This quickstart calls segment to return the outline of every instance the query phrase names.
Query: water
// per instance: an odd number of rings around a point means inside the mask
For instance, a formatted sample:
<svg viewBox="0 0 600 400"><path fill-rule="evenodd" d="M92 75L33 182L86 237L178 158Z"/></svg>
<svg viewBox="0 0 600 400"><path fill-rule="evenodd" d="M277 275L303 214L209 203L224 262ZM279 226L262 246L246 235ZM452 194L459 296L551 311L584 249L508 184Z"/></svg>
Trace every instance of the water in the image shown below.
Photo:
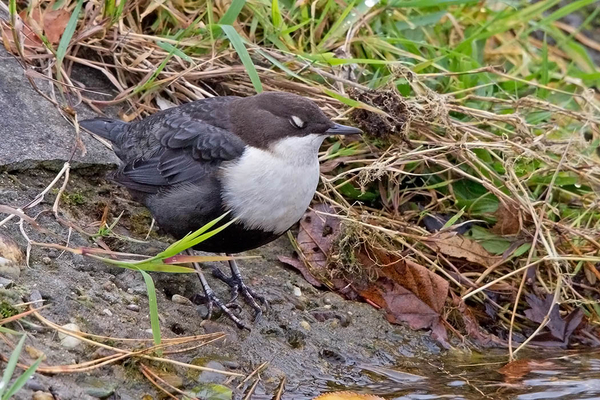
<svg viewBox="0 0 600 400"><path fill-rule="evenodd" d="M378 395L387 399L406 400L453 399L508 399L527 400L550 399L600 399L600 351L593 351L546 353L538 351L522 354L519 362L506 367L507 359L504 354L497 353L477 354L470 356L449 356L427 360L411 358L397 360L394 367L385 367L369 365L340 365L334 376L322 376L315 380L305 382L295 387L287 387L284 399L309 399L320 393L342 390Z"/></svg>

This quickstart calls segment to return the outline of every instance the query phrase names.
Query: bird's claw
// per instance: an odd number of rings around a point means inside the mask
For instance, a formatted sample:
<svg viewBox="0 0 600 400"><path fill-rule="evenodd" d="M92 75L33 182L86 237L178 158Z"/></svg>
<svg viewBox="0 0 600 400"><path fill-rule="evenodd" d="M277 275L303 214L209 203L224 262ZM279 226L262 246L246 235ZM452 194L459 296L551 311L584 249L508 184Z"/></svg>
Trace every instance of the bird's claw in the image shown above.
<svg viewBox="0 0 600 400"><path fill-rule="evenodd" d="M261 319L263 312L260 303L264 304L265 308L269 309L269 305L264 297L255 293L251 288L246 285L238 274L232 273L231 277L226 276L220 269L214 268L212 272L214 277L224 282L231 287L232 296L230 300L227 304L231 304L235 302L241 293L242 297L251 305L255 312L255 322Z"/></svg>
<svg viewBox="0 0 600 400"><path fill-rule="evenodd" d="M191 300L196 304L206 304L208 311L205 319L210 320L212 317L215 306L224 314L229 318L240 328L250 330L250 329L233 311L233 309L242 309L239 304L232 302L224 303L209 287L209 291L205 289L205 295L197 295Z"/></svg>

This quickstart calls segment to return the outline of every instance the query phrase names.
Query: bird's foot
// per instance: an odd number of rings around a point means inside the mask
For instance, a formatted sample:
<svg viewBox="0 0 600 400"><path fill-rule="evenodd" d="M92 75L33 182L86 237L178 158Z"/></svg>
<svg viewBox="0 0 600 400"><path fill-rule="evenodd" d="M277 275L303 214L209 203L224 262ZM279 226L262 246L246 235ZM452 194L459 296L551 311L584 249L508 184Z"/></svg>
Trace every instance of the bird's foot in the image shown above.
<svg viewBox="0 0 600 400"><path fill-rule="evenodd" d="M226 276L219 268L214 268L212 272L214 277L224 282L231 287L232 296L227 305L233 304L241 294L245 301L249 303L255 312L255 322L259 321L262 316L263 312L261 305L258 303L262 303L268 310L269 306L268 303L264 297L255 293L254 290L247 286L244 282L234 260L230 260L229 263L232 274L230 277Z"/></svg>
<svg viewBox="0 0 600 400"><path fill-rule="evenodd" d="M198 263L193 262L194 269L195 269L205 293L203 299L207 306L208 310L206 319L211 319L214 307L216 306L241 329L251 330L237 315L235 315L232 310L234 308L241 308L240 306L230 301L230 302L226 304L221 301L217 296L208 283ZM187 254L192 254L190 250Z"/></svg>
<svg viewBox="0 0 600 400"><path fill-rule="evenodd" d="M192 301L196 304L206 304L208 310L206 319L211 319L215 306L238 326L238 328L243 329L251 330L233 311L233 309L242 309L238 304L231 302L225 304L214 292L209 286L204 288L205 294L203 295L198 294L192 297Z"/></svg>

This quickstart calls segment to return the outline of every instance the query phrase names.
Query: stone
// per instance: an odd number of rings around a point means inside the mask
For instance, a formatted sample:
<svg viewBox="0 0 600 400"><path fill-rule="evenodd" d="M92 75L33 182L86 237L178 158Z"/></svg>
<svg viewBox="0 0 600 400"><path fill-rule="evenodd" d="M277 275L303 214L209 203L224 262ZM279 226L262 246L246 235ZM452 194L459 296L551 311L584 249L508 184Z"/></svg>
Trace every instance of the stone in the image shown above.
<svg viewBox="0 0 600 400"><path fill-rule="evenodd" d="M193 306L194 304L187 298L178 294L174 294L172 297L172 301L178 304Z"/></svg>
<svg viewBox="0 0 600 400"><path fill-rule="evenodd" d="M0 289L6 289L10 288L13 284L13 280L8 279L1 277L0 278Z"/></svg>
<svg viewBox="0 0 600 400"><path fill-rule="evenodd" d="M52 261L50 257L46 256L42 258L42 262L46 265L48 265L52 264Z"/></svg>
<svg viewBox="0 0 600 400"><path fill-rule="evenodd" d="M223 383L229 376L217 372L204 370L199 374L197 379L198 383ZM218 370L224 371L225 369L224 365L214 360L211 360L201 366L213 369Z"/></svg>
<svg viewBox="0 0 600 400"><path fill-rule="evenodd" d="M300 288L296 286L294 286L293 289L293 293L296 297L300 297L302 296L302 292Z"/></svg>
<svg viewBox="0 0 600 400"><path fill-rule="evenodd" d="M62 346L66 348L72 349L78 346L82 341L75 337L67 335L59 331L58 335ZM73 331L80 332L81 331L77 324L69 323L62 326L62 328Z"/></svg>
<svg viewBox="0 0 600 400"><path fill-rule="evenodd" d="M140 311L140 307L138 305L134 304L128 304L126 308L131 311L138 312Z"/></svg>
<svg viewBox="0 0 600 400"><path fill-rule="evenodd" d="M53 400L55 399L53 395L51 393L40 391L36 391L32 396L32 400Z"/></svg>
<svg viewBox="0 0 600 400"><path fill-rule="evenodd" d="M17 280L20 276L21 269L20 269L19 265L14 262L13 261L3 257L0 257L0 277L11 280Z"/></svg>
<svg viewBox="0 0 600 400"><path fill-rule="evenodd" d="M113 315L112 311L108 309L104 309L103 308L102 313L110 317L114 316Z"/></svg>
<svg viewBox="0 0 600 400"><path fill-rule="evenodd" d="M55 106L36 92L27 79L22 66L0 45L0 107L2 114L2 122L0 126L0 136L3 141L0 147L0 170L19 171L41 167L49 169L60 170L65 162L69 160L76 144L75 128L63 118ZM119 161L109 148L82 130L80 135L86 149L85 154L78 150L71 163L71 168L113 169ZM95 116L89 109L78 110L79 120ZM41 91L48 91L49 83L45 80L37 80L36 82ZM0 19L6 19L7 15L0 11Z"/></svg>

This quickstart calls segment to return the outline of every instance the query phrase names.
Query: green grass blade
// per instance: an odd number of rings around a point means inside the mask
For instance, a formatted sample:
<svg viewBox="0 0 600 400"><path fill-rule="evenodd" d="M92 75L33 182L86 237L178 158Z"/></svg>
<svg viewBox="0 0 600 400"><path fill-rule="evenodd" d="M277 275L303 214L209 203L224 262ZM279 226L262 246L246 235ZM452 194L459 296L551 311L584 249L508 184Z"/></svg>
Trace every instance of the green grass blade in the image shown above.
<svg viewBox="0 0 600 400"><path fill-rule="evenodd" d="M145 281L148 296L149 304L149 308L152 332L155 345L159 345L161 342L160 321L159 323L157 300L155 286L151 277L149 274L141 270L140 271Z"/></svg>
<svg viewBox="0 0 600 400"><path fill-rule="evenodd" d="M179 57L190 63L194 63L193 62L192 58L191 58L181 50L169 43L158 41L156 42L157 45L170 53Z"/></svg>
<svg viewBox="0 0 600 400"><path fill-rule="evenodd" d="M445 229L450 227L453 226L464 213L465 209L465 207L463 207L459 212L452 217L443 225L442 229Z"/></svg>
<svg viewBox="0 0 600 400"><path fill-rule="evenodd" d="M9 390L6 394L5 399L9 399L15 394L26 384L29 379L35 372L42 360L42 357L39 357L32 365L17 378Z"/></svg>
<svg viewBox="0 0 600 400"><path fill-rule="evenodd" d="M280 30L283 21L279 7L279 3L278 0L272 0L271 11L272 22L276 29Z"/></svg>
<svg viewBox="0 0 600 400"><path fill-rule="evenodd" d="M412 8L425 8L438 6L461 5L470 4L479 2L479 0L422 0L406 1L398 0L390 3L389 6L393 7Z"/></svg>
<svg viewBox="0 0 600 400"><path fill-rule="evenodd" d="M12 352L3 374L2 380L0 382L0 396L4 399L8 397L2 396L6 390L9 382L13 374L19 359L19 357L26 339L26 335L23 335L15 348Z"/></svg>
<svg viewBox="0 0 600 400"><path fill-rule="evenodd" d="M80 12L83 4L83 0L78 0L77 4L72 13L69 20L64 32L60 40L57 51L56 56L56 62L57 74L58 80L60 80L61 74L61 66L67 51L69 45L77 26Z"/></svg>
<svg viewBox="0 0 600 400"><path fill-rule="evenodd" d="M257 93L261 93L263 89L258 73L256 69L241 37L234 28L230 25L221 25L221 27L225 34L226 34L241 60L246 69L252 83Z"/></svg>
<svg viewBox="0 0 600 400"><path fill-rule="evenodd" d="M239 14L244 6L246 2L245 0L233 0L226 12L221 18L218 23L220 25L232 25L236 20Z"/></svg>
<svg viewBox="0 0 600 400"><path fill-rule="evenodd" d="M155 257L152 259L164 258L173 256L180 253L190 247L188 243L199 236L207 231L224 218L224 217L230 213L228 211L219 217L209 222L194 232L188 235L176 242L171 245L166 249Z"/></svg>

